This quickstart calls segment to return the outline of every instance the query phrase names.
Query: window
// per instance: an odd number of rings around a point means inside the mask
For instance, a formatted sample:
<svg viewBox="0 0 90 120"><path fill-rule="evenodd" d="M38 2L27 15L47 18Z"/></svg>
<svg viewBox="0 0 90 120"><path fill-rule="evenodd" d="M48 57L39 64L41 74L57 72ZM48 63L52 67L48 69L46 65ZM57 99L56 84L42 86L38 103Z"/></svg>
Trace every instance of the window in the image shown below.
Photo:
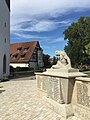
<svg viewBox="0 0 90 120"><path fill-rule="evenodd" d="M10 54L10 57L12 57L12 54Z"/></svg>
<svg viewBox="0 0 90 120"><path fill-rule="evenodd" d="M18 47L20 48L17 48L18 52L22 50L22 47Z"/></svg>
<svg viewBox="0 0 90 120"><path fill-rule="evenodd" d="M6 72L6 55L4 55L3 60L3 74L7 73Z"/></svg>
<svg viewBox="0 0 90 120"><path fill-rule="evenodd" d="M14 59L17 58L18 54L14 54L13 57Z"/></svg>
<svg viewBox="0 0 90 120"><path fill-rule="evenodd" d="M4 41L6 44L6 37Z"/></svg>
<svg viewBox="0 0 90 120"><path fill-rule="evenodd" d="M21 57L22 58L24 58L26 54L22 54Z"/></svg>
<svg viewBox="0 0 90 120"><path fill-rule="evenodd" d="M6 26L6 21L4 24L5 28Z"/></svg>
<svg viewBox="0 0 90 120"><path fill-rule="evenodd" d="M27 47L23 49L25 50L23 51L27 51L29 48L29 47Z"/></svg>
<svg viewBox="0 0 90 120"><path fill-rule="evenodd" d="M31 61L36 61L37 57L37 55L35 51L34 51L31 58Z"/></svg>

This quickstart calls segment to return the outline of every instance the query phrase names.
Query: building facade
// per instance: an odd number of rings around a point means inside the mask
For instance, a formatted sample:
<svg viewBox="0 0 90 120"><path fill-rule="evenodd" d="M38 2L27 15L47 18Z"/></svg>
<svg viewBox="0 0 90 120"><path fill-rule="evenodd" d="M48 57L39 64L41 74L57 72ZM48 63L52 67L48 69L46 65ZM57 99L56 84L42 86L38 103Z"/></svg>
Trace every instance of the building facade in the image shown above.
<svg viewBox="0 0 90 120"><path fill-rule="evenodd" d="M41 47L40 46L39 42L37 41L34 41L30 42L19 43L11 44L10 47L10 65L14 67L14 68L19 67L27 67L35 69L38 67L42 68L43 66L43 51Z"/></svg>
<svg viewBox="0 0 90 120"><path fill-rule="evenodd" d="M9 57L10 43L10 0L0 0L0 78L2 78L8 76L9 76Z"/></svg>

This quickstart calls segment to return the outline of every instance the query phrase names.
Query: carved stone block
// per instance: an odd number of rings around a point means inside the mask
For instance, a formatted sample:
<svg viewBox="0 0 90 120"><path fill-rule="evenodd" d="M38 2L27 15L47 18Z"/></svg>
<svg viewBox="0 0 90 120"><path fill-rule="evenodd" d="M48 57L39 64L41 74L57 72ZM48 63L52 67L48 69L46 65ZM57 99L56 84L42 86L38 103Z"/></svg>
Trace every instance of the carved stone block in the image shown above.
<svg viewBox="0 0 90 120"><path fill-rule="evenodd" d="M89 108L90 108L90 83L86 82L81 82L83 83L77 83L77 103Z"/></svg>

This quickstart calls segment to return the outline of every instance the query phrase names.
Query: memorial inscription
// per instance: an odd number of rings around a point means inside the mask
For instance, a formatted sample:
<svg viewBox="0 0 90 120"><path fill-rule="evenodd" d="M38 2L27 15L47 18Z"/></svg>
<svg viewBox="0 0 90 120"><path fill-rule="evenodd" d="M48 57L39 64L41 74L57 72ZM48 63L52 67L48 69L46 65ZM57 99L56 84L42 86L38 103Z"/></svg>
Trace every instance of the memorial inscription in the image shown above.
<svg viewBox="0 0 90 120"><path fill-rule="evenodd" d="M81 83L77 83L77 103L89 108L90 108L90 88L89 90L90 86L90 83L87 83L83 82Z"/></svg>
<svg viewBox="0 0 90 120"><path fill-rule="evenodd" d="M62 97L63 99L62 94L62 89L61 85L62 87L61 83L61 79L60 78L52 77L48 77L48 97L58 102L59 103L63 103L62 100L63 102Z"/></svg>

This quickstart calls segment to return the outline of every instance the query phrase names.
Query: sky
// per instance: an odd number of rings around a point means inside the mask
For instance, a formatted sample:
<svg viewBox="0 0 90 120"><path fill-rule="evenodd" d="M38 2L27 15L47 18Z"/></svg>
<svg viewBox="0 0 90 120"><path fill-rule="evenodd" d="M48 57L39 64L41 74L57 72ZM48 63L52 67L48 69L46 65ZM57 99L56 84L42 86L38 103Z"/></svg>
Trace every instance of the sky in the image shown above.
<svg viewBox="0 0 90 120"><path fill-rule="evenodd" d="M26 42L33 41L39 41L41 48L42 46L43 51L45 54L49 54L51 57L55 56L55 52L56 50L60 50L63 51L65 46L66 44L67 46L67 42L68 41L64 40L64 36L63 32L70 26L72 22L77 22L81 15L82 16L90 16L90 0L11 0L11 15L10 17L11 21L10 26L11 24L10 33L11 38L10 43Z"/></svg>

